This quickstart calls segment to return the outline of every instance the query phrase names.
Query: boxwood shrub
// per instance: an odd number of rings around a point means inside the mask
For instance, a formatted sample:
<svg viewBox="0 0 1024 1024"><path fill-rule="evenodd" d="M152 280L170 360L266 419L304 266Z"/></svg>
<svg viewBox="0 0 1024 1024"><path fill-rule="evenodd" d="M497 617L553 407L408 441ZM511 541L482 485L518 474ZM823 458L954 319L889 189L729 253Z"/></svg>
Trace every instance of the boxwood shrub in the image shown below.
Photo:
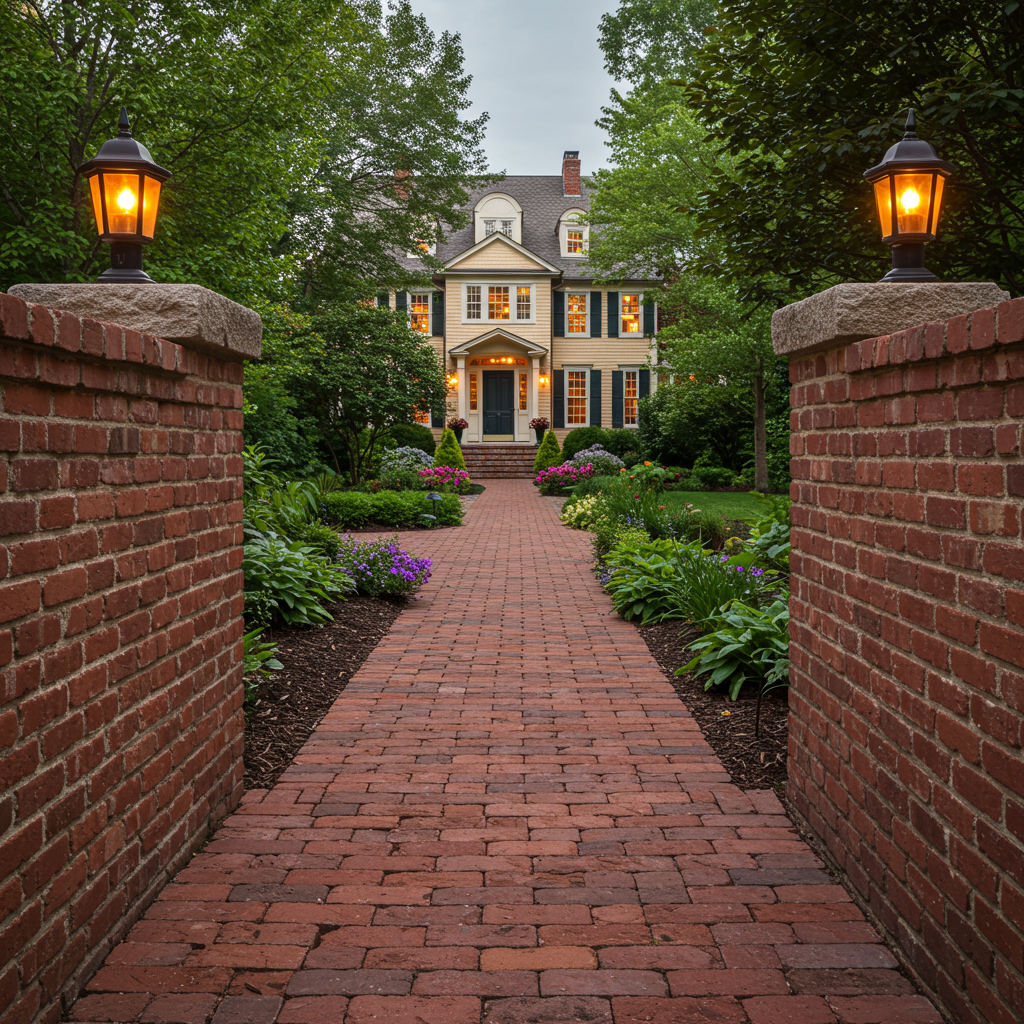
<svg viewBox="0 0 1024 1024"><path fill-rule="evenodd" d="M462 511L458 496L454 494L445 494L436 504L427 500L424 492L385 491L374 494L352 491L331 493L324 498L325 517L339 529L345 530L377 525L394 529L461 525ZM421 517L425 514L436 515L436 520L426 520Z"/></svg>

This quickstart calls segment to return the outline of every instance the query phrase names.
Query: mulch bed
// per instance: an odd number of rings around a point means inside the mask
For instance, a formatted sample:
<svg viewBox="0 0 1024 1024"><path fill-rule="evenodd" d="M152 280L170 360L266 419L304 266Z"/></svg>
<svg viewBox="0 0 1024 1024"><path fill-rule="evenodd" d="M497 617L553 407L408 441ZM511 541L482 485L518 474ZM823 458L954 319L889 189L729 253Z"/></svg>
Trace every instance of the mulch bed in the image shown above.
<svg viewBox="0 0 1024 1024"><path fill-rule="evenodd" d="M637 628L648 647L676 691L700 726L708 742L731 776L733 783L744 789L771 789L783 793L787 775L788 723L787 691L783 689L772 691L761 702L759 736L755 737L756 689L748 684L734 703L723 691L704 692L703 681L696 681L691 675L675 676L674 671L695 657L688 646L701 635L696 628L677 621Z"/></svg>
<svg viewBox="0 0 1024 1024"><path fill-rule="evenodd" d="M404 602L358 596L330 606L334 621L318 627L282 627L264 633L262 639L276 641L284 668L273 673L260 684L255 701L247 704L244 759L244 785L246 789L271 788L285 770L352 677L390 628L404 606Z"/></svg>

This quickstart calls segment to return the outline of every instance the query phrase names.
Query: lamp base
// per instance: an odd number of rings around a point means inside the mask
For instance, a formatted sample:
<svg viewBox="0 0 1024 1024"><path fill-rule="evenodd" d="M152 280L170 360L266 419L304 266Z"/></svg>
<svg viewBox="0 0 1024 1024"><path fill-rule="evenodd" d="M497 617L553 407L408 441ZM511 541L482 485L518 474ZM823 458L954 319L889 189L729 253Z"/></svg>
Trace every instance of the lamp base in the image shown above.
<svg viewBox="0 0 1024 1024"><path fill-rule="evenodd" d="M99 276L96 283L113 284L137 284L156 283L143 270L143 253L141 244L126 242L115 242L111 244L110 260L111 266Z"/></svg>
<svg viewBox="0 0 1024 1024"><path fill-rule="evenodd" d="M880 281L891 283L933 283L941 280L924 266L924 243L906 243L892 245L892 268Z"/></svg>

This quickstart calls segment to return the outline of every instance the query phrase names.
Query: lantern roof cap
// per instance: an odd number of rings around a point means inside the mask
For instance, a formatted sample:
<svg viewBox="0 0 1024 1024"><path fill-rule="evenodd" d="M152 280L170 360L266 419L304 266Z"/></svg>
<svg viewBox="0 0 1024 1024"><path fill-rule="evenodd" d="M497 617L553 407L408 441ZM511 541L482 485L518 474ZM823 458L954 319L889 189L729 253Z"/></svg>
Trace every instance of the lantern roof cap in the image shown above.
<svg viewBox="0 0 1024 1024"><path fill-rule="evenodd" d="M890 147L881 163L864 172L864 177L870 181L880 178L892 171L898 172L919 171L938 171L946 177L956 171L953 165L939 158L933 146L925 140L919 138L916 133L916 121L913 108L910 108L905 128L905 134L902 140Z"/></svg>
<svg viewBox="0 0 1024 1024"><path fill-rule="evenodd" d="M144 170L163 181L171 176L171 172L157 165L146 147L133 138L126 109L122 105L118 122L119 134L103 143L96 155L79 167L79 173L87 174L91 171L104 170Z"/></svg>

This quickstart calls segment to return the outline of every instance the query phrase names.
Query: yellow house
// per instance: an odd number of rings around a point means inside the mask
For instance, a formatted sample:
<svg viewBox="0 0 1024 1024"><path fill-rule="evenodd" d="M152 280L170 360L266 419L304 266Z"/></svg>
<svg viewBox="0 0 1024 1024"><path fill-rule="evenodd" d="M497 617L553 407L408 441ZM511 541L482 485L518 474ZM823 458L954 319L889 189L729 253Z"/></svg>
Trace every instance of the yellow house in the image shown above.
<svg viewBox="0 0 1024 1024"><path fill-rule="evenodd" d="M468 421L462 443L534 441L533 418L547 417L561 440L568 431L581 426L637 427L637 401L649 392L657 322L656 302L642 280L625 281L613 290L595 283L586 259L590 228L579 221L589 210L587 187L581 183L578 152L564 153L561 175L509 177L470 196L471 222L435 250L445 269L433 276L432 287L381 295L377 300L408 312L412 328L429 335L449 377L448 415ZM439 431L444 422L436 417L431 424Z"/></svg>

